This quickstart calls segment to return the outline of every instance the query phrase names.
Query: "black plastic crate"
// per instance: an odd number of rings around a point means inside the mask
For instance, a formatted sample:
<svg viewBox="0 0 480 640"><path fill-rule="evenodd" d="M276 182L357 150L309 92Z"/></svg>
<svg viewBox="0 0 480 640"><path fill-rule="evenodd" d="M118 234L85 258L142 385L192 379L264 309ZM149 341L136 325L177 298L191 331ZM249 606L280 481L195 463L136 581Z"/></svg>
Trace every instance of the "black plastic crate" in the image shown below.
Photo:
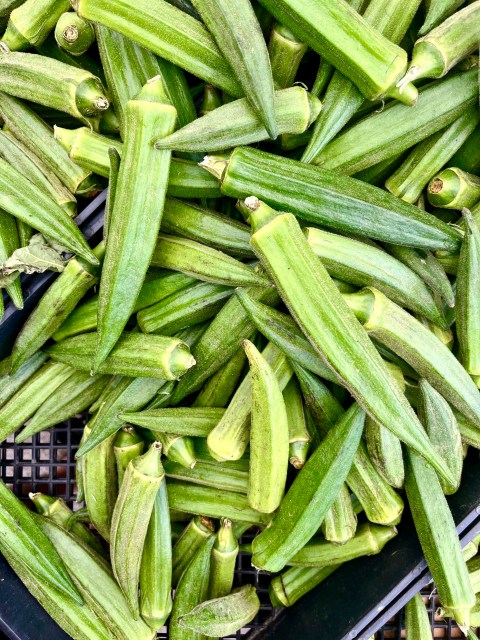
<svg viewBox="0 0 480 640"><path fill-rule="evenodd" d="M399 535L387 545L380 555L356 560L348 563L336 571L323 583L288 610L273 610L269 603L267 591L269 576L252 568L247 555L239 555L236 576L236 584L252 583L257 587L262 604L258 617L245 629L231 638L282 640L297 638L304 640L334 640L367 639L376 632L376 640L401 637L402 615L395 616L402 608L430 579L408 511L399 526ZM10 438L0 446L0 475L20 498L27 499L29 491L40 491L63 498L72 506L75 497L74 456L81 434L84 421L81 415L18 445ZM0 555L0 630L10 640L65 640L69 637L55 624L23 586ZM480 483L478 452L473 451L466 460L462 488L449 500L462 543L466 545L480 530ZM0 325L0 358L8 355L15 336L47 287L53 282L57 274L48 273L21 278L26 307L18 312L7 302L4 318ZM104 191L76 217L76 222L92 245L100 241L106 195ZM431 623L440 638L457 638L455 625L433 618ZM167 639L166 630L159 633L159 638ZM433 598L429 609L433 612L434 602Z"/></svg>

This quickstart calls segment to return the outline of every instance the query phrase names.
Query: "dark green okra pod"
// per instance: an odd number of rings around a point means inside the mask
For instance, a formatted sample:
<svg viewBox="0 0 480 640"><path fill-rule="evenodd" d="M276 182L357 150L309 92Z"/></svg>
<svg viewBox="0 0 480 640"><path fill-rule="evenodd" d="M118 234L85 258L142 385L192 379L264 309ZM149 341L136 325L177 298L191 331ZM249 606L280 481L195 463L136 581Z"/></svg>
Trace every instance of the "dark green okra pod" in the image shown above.
<svg viewBox="0 0 480 640"><path fill-rule="evenodd" d="M209 600L225 596L231 592L233 583L236 560L238 554L239 548L237 539L233 530L232 521L222 517L219 529L216 534L214 544L212 550L210 579L208 597Z"/></svg>
<svg viewBox="0 0 480 640"><path fill-rule="evenodd" d="M296 470L300 469L304 466L310 446L311 440L311 436L308 430L300 387L295 377L293 377L284 389L283 394L287 415L287 419L289 431L289 461Z"/></svg>
<svg viewBox="0 0 480 640"><path fill-rule="evenodd" d="M61 14L69 8L69 4L68 0L27 0L17 7L10 13L9 20L6 30L0 42L7 50L14 51L21 50L41 45L47 38Z"/></svg>
<svg viewBox="0 0 480 640"><path fill-rule="evenodd" d="M196 553L205 542L213 537L215 530L214 524L209 518L202 516L195 516L186 527L173 548L172 559L172 583L174 587L177 585L182 575Z"/></svg>
<svg viewBox="0 0 480 640"><path fill-rule="evenodd" d="M442 208L455 209L472 208L480 199L480 178L464 171L453 166L453 167L445 169L433 177L428 186L427 195L429 201L433 206Z"/></svg>

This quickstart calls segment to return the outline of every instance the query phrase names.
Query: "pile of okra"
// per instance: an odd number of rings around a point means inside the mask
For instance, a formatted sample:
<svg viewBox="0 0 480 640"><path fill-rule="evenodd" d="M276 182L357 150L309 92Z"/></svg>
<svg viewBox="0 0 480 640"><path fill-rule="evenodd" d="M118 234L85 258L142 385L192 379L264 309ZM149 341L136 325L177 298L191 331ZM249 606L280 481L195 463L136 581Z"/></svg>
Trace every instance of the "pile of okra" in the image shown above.
<svg viewBox="0 0 480 640"><path fill-rule="evenodd" d="M233 586L240 537L248 531L251 542L241 545L255 567L271 574L269 593L273 607L288 607L350 559L377 553L395 536L406 502L442 604L442 615L454 618L466 634L480 607L474 580L445 497L459 489L467 448L480 449L480 147L479 70L480 0L153 0L53 0L0 0L0 282L15 306L22 308L21 272L60 271L18 332L9 356L0 363L0 441L14 437L18 443L79 414L88 415L76 459L77 511L55 496L33 493L29 509L0 479L0 551L47 612L76 640L149 640L167 623L171 640L224 637L247 626L260 610L254 585ZM102 241L91 248L75 223L76 211L108 185ZM428 638L419 597L410 606L411 638Z"/></svg>

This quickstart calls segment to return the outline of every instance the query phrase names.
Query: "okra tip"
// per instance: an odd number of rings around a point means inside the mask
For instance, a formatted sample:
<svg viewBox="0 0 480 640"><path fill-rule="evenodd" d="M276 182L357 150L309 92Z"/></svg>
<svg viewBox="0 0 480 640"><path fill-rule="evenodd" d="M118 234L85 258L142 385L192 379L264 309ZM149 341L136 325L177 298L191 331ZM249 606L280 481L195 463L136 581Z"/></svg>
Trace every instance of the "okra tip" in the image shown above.
<svg viewBox="0 0 480 640"><path fill-rule="evenodd" d="M207 155L199 164L199 166L205 169L221 182L224 174L229 162L229 157L220 155L216 156Z"/></svg>

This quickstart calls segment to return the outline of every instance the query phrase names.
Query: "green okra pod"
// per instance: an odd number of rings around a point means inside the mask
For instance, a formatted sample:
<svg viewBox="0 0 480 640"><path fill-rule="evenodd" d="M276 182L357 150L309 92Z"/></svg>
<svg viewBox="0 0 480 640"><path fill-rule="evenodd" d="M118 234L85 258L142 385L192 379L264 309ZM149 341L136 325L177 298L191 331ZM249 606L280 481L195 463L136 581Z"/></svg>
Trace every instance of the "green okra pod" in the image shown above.
<svg viewBox="0 0 480 640"><path fill-rule="evenodd" d="M302 219L334 230L351 233L391 243L428 248L446 248L459 249L460 233L415 207L375 187L350 178L248 147L238 147L228 159L207 156L201 164L220 179L222 194L243 199L253 193L278 209L292 211Z"/></svg>
<svg viewBox="0 0 480 640"><path fill-rule="evenodd" d="M480 127L477 127L467 140L454 155L451 159L450 164L451 167L455 167L461 170L478 175L480 172Z"/></svg>
<svg viewBox="0 0 480 640"><path fill-rule="evenodd" d="M211 430L218 424L219 420L223 417L225 410L220 408L185 407L149 409L138 412L119 413L119 417L127 422L146 428L154 432L166 433L189 436L206 437Z"/></svg>
<svg viewBox="0 0 480 640"><path fill-rule="evenodd" d="M229 491L240 493L247 494L248 490L248 472L237 469L233 469L225 468L213 462L199 462L198 460L193 468L187 467L171 460L166 460L164 465L166 476L173 479Z"/></svg>
<svg viewBox="0 0 480 640"><path fill-rule="evenodd" d="M252 406L252 376L250 372L242 381L223 416L217 425L209 434L207 440L210 453L216 460L237 460L242 457L249 442L249 425ZM273 370L278 380L281 391L286 385L294 372L283 353L273 344L269 343L262 352L263 357Z"/></svg>
<svg viewBox="0 0 480 640"><path fill-rule="evenodd" d="M162 149L172 149L178 151L217 151L234 147L254 143L268 138L268 134L262 122L245 97L219 107L168 136L156 142L156 147ZM316 118L320 112L321 104L318 99L307 92L303 87L295 86L275 92L275 119L278 133L302 134Z"/></svg>
<svg viewBox="0 0 480 640"><path fill-rule="evenodd" d="M4 210L0 210L0 260L2 263L6 261L16 249L20 248L20 240L15 218ZM20 278L17 278L5 287L5 288L16 308L23 309L23 296L21 287ZM3 297L2 302L3 305Z"/></svg>
<svg viewBox="0 0 480 640"><path fill-rule="evenodd" d="M333 565L325 567L316 567L312 568L298 567L290 567L281 574L273 578L269 586L269 594L273 607L278 608L292 606L299 599L319 584L335 571L341 565Z"/></svg>
<svg viewBox="0 0 480 640"><path fill-rule="evenodd" d="M131 461L126 470L112 516L111 531L111 544L112 566L116 578L125 596L134 619L138 619L139 615L138 588L143 547L154 506L157 493L164 479L164 472L160 461L161 445L155 441L145 454Z"/></svg>
<svg viewBox="0 0 480 640"><path fill-rule="evenodd" d="M165 380L171 380L178 379L189 368L195 364L186 344L175 338L137 333L123 333L111 353L98 368L98 372L135 377L154 377ZM85 371L91 371L97 342L97 334L93 332L72 337L44 349L54 361L69 363L75 368Z"/></svg>
<svg viewBox="0 0 480 640"><path fill-rule="evenodd" d="M15 51L37 46L41 45L47 38L62 13L68 9L69 5L68 0L27 0L13 10L10 14L6 30L0 42L2 47L6 47L6 50Z"/></svg>
<svg viewBox="0 0 480 640"><path fill-rule="evenodd" d="M199 280L232 287L239 286L257 286L266 287L271 286L269 279L238 260L214 248L186 238L171 236L160 233L151 258L151 266L165 268L184 273Z"/></svg>
<svg viewBox="0 0 480 640"><path fill-rule="evenodd" d="M287 418L289 433L289 461L295 469L300 469L304 466L310 446L311 440L311 436L308 430L300 388L297 380L294 376L286 386L283 392L283 397L287 414Z"/></svg>
<svg viewBox="0 0 480 640"><path fill-rule="evenodd" d="M405 84L421 78L438 78L443 76L456 64L478 48L478 31L477 26L480 15L480 4L477 0L466 7L455 13L426 35L417 40L413 49L411 62L406 74L397 85L401 89Z"/></svg>
<svg viewBox="0 0 480 640"><path fill-rule="evenodd" d="M83 54L88 50L95 40L95 32L92 24L88 21L82 18L73 12L68 11L60 15L55 26L55 39L59 47L65 50L75 57Z"/></svg>
<svg viewBox="0 0 480 640"><path fill-rule="evenodd" d="M91 376L90 373L76 371L54 390L37 410L27 425L16 438L17 443L23 442L28 438L37 433L71 418L85 410L98 398L108 382L107 376Z"/></svg>
<svg viewBox="0 0 480 640"><path fill-rule="evenodd" d="M195 468L196 462L193 439L187 436L183 436L172 434L161 433L157 432L156 435L158 440L162 445L162 450L166 457L173 461L178 463L187 468Z"/></svg>
<svg viewBox="0 0 480 640"><path fill-rule="evenodd" d="M449 160L453 154L469 136L480 121L480 115L476 107L470 108L445 129L433 135L416 145L412 151L398 169L385 182L385 187L395 195L410 203L415 203L430 180Z"/></svg>
<svg viewBox="0 0 480 640"><path fill-rule="evenodd" d="M242 90L231 69L222 56L213 38L201 22L162 0L153 7L148 0L138 0L133 14L130 6L126 6L119 0L113 2L109 0L75 0L74 8L80 16L106 26L118 32L198 77L217 86L230 94L238 96L242 94Z"/></svg>
<svg viewBox="0 0 480 640"><path fill-rule="evenodd" d="M467 567L463 557L454 522L435 471L420 457L413 450L406 450L406 470L405 487L417 534L430 571L435 582L442 604L455 618L460 627L466 629L469 625L469 612L475 602L475 597L469 581ZM441 527L437 527L439 522L443 523Z"/></svg>
<svg viewBox="0 0 480 640"><path fill-rule="evenodd" d="M432 630L429 616L422 597L420 594L416 594L405 606L405 630L407 639L414 638L420 640L430 640L432 637Z"/></svg>
<svg viewBox="0 0 480 640"><path fill-rule="evenodd" d="M345 174L352 174L400 153L449 125L477 100L476 69L454 75L447 79L421 88L413 117L408 107L397 102L393 103L385 109L367 116L354 124L346 131L330 142L316 158L316 163L326 169L335 170Z"/></svg>
<svg viewBox="0 0 480 640"><path fill-rule="evenodd" d="M105 540L110 542L110 529L112 516L116 501L118 491L116 463L113 448L115 436L111 435L77 461L77 465L81 465L86 506L92 523ZM84 427L84 437L87 441L91 430L88 424Z"/></svg>
<svg viewBox="0 0 480 640"><path fill-rule="evenodd" d="M184 572L197 552L204 543L213 537L215 530L214 524L209 518L202 516L195 516L185 528L181 535L173 547L172 558L172 583L174 587L178 584Z"/></svg>
<svg viewBox="0 0 480 640"><path fill-rule="evenodd" d="M127 640L133 638L140 640L152 640L154 634L143 621L133 619L129 612L127 602L113 576L109 565L98 554L50 519L40 516L36 516L36 522L53 543L89 608L108 628L111 635L122 640Z"/></svg>
<svg viewBox="0 0 480 640"><path fill-rule="evenodd" d="M200 107L199 112L200 117L201 117L221 106L222 106L223 102L221 96L219 92L213 85L206 83L204 87L203 99Z"/></svg>
<svg viewBox="0 0 480 640"><path fill-rule="evenodd" d="M0 407L2 407L39 369L45 362L47 358L46 354L39 352L35 354L14 373L11 373L10 362L9 357L1 361L0 394Z"/></svg>
<svg viewBox="0 0 480 640"><path fill-rule="evenodd" d="M357 518L354 512L350 492L345 483L341 488L334 502L325 515L321 527L325 539L335 544L344 545L354 537L357 527Z"/></svg>
<svg viewBox="0 0 480 640"><path fill-rule="evenodd" d="M85 294L99 280L93 272L79 261L71 259L61 274L45 293L19 333L12 348L11 359L12 372L16 371L24 362L43 346L46 341L51 337Z"/></svg>
<svg viewBox="0 0 480 640"><path fill-rule="evenodd" d="M231 594L206 601L198 605L178 619L179 626L184 627L197 633L217 637L223 637L238 631L254 619L260 608L260 601L253 585L247 584L234 590Z"/></svg>
<svg viewBox="0 0 480 640"><path fill-rule="evenodd" d="M480 199L480 178L455 167L450 167L442 171L433 177L428 186L427 195L429 201L433 206L442 208L455 209L472 208Z"/></svg>
<svg viewBox="0 0 480 640"><path fill-rule="evenodd" d="M426 380L420 379L419 387L418 415L425 427L432 443L444 460L446 465L450 468L455 479L455 483L448 483L439 478L443 492L448 495L456 492L460 484L463 464L463 449L461 436L455 416L448 403Z"/></svg>
<svg viewBox="0 0 480 640"><path fill-rule="evenodd" d="M438 455L432 448L418 419L400 390L391 384L391 375L374 346L347 306L323 266L310 248L295 217L291 214L278 214L256 198L247 199L246 204L251 210L252 234L251 243L256 253L271 276L294 318L323 359L336 371L343 383L374 420L392 431L397 437L423 454L439 472L449 479L450 472L445 469ZM340 325L343 329L340 335L337 329Z"/></svg>
<svg viewBox="0 0 480 640"><path fill-rule="evenodd" d="M286 27L279 23L275 23L271 31L268 48L274 83L277 89L281 89L289 87L294 83L298 68L308 48L308 46ZM318 97L320 91L312 89L312 94Z"/></svg>
<svg viewBox="0 0 480 640"><path fill-rule="evenodd" d="M239 547L236 535L231 521L226 518L222 518L218 532L216 533L215 540L212 550L211 563L211 570L208 597L209 600L226 596L231 592L233 583L236 560L239 551Z"/></svg>
<svg viewBox="0 0 480 640"><path fill-rule="evenodd" d="M19 98L30 99L34 97L35 101L48 107L70 114L85 123L91 118L107 110L109 104L100 80L88 71L76 68L53 59L30 53L11 52L2 54L2 62L0 74L2 89L9 94ZM32 86L36 88L32 96Z"/></svg>
<svg viewBox="0 0 480 640"><path fill-rule="evenodd" d="M1 498L0 515L0 547L2 553L13 554L21 566L34 575L47 585L55 589L64 596L68 596L75 603L82 604L83 600L76 587L70 578L58 554L48 538L38 526L32 514L22 502L0 480L0 494Z"/></svg>
<svg viewBox="0 0 480 640"><path fill-rule="evenodd" d="M347 475L358 447L364 423L365 415L360 406L354 403L317 448L300 471L283 500L271 524L252 542L252 565L271 571L279 571L314 534L327 511L332 505Z"/></svg>
<svg viewBox="0 0 480 640"><path fill-rule="evenodd" d="M314 252L318 256L330 275L359 286L371 285L384 292L388 297L402 306L430 319L438 324L444 323L433 296L426 285L416 273L396 259L374 245L360 242L354 239L329 233L315 228L306 228L306 239Z"/></svg>
<svg viewBox="0 0 480 640"><path fill-rule="evenodd" d="M94 369L99 369L102 363L114 347L132 312L146 274L160 226L170 163L170 151L157 152L151 145L154 130L165 135L174 129L176 121L176 111L166 98L161 81L158 77L149 81L135 98L128 101L126 109L127 122L129 126L121 161L116 192L108 232L108 238L100 283L98 314L98 341L94 357ZM147 189L146 181L151 181Z"/></svg>
<svg viewBox="0 0 480 640"><path fill-rule="evenodd" d="M118 486L121 486L126 469L130 461L143 454L145 446L145 441L137 431L132 426L124 426L117 434L114 441L114 452L118 475Z"/></svg>
<svg viewBox="0 0 480 640"><path fill-rule="evenodd" d="M423 36L441 23L459 8L463 4L463 0L430 0L427 6L425 21L417 33L422 36Z"/></svg>
<svg viewBox="0 0 480 640"><path fill-rule="evenodd" d="M195 399L193 406L198 407L226 407L237 388L243 372L246 361L246 356L242 348L240 349L212 376L207 381Z"/></svg>
<svg viewBox="0 0 480 640"><path fill-rule="evenodd" d="M243 345L249 361L252 389L252 401L250 435L250 464L248 496L249 504L255 509L264 513L272 513L280 504L284 493L288 469L289 453L289 428L287 414L281 388L274 371L270 365L250 341L245 340Z"/></svg>

